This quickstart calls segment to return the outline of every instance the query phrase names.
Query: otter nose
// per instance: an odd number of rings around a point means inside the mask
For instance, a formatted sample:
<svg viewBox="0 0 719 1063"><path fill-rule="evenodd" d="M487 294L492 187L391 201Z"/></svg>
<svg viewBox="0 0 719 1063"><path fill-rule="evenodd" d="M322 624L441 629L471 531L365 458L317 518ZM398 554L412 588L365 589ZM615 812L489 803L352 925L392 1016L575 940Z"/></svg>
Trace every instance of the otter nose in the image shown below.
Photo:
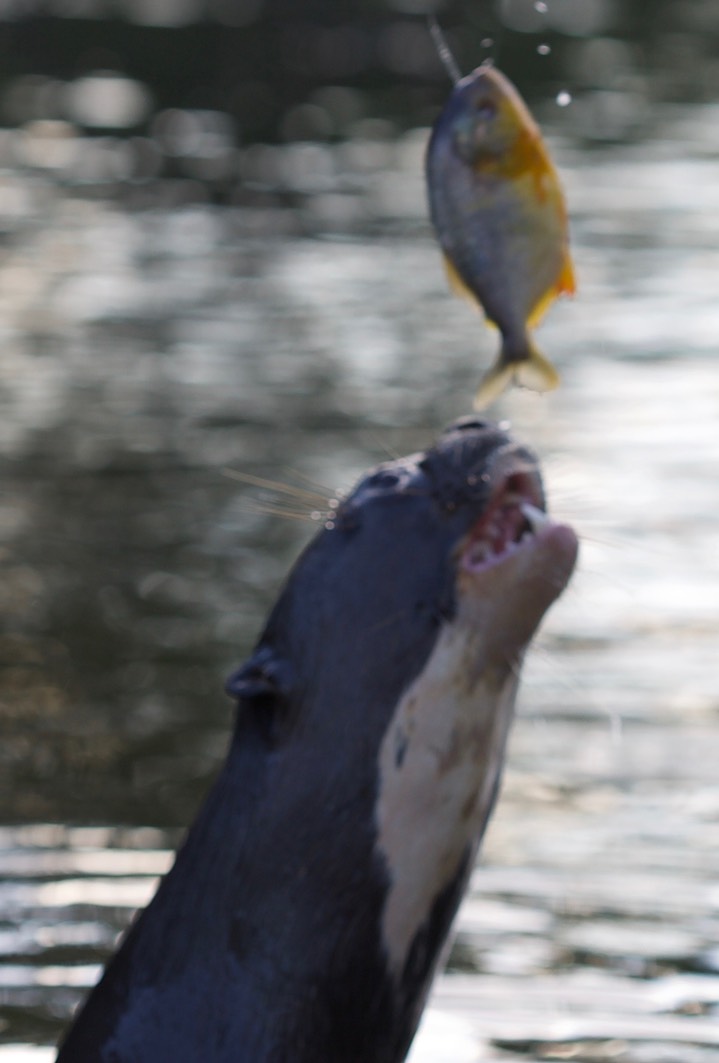
<svg viewBox="0 0 719 1063"><path fill-rule="evenodd" d="M489 428L495 427L489 420L473 415L469 415L459 419L448 426L444 429L442 434L445 435L458 431L477 430L485 430Z"/></svg>

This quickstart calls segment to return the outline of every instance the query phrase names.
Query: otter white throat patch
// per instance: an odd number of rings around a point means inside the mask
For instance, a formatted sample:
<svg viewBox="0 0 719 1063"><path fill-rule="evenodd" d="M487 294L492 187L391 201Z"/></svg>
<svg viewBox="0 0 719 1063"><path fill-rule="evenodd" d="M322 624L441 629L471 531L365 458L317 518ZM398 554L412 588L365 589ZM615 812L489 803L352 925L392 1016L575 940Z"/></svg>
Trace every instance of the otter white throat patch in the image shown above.
<svg viewBox="0 0 719 1063"><path fill-rule="evenodd" d="M518 667L500 667L485 658L486 626L478 617L476 600L471 609L460 609L456 619L444 627L423 670L399 702L380 747L378 800L376 805L377 843L387 869L390 883L382 918L382 936L393 974L399 978L414 938L431 912L434 901L457 874L461 860L468 849L475 854L501 769L518 683Z"/></svg>

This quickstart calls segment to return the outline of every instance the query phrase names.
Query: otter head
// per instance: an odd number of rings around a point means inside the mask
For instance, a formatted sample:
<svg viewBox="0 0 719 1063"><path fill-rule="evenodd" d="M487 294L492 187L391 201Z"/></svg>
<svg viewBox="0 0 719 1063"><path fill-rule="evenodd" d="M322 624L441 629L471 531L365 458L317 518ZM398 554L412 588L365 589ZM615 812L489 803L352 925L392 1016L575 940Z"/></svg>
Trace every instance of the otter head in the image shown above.
<svg viewBox="0 0 719 1063"><path fill-rule="evenodd" d="M358 731L376 743L389 727L397 701L426 667L448 633L463 631L471 642L464 657L456 662L456 681L471 687L481 678L497 687L515 676L524 651L546 610L561 593L573 569L577 546L573 531L548 519L537 459L503 430L472 416L452 425L429 450L380 465L364 477L338 507L298 561L272 613L251 659L228 680L227 691L241 701L241 711L275 723L266 729L282 743L299 731L335 729L334 741L355 751Z"/></svg>

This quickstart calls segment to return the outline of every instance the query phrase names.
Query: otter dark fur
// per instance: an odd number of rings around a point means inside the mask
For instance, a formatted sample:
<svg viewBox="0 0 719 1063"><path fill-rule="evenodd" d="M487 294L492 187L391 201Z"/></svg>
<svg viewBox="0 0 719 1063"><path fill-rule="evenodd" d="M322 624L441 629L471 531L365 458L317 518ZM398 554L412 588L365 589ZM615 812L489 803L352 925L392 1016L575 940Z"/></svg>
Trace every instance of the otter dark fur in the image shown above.
<svg viewBox="0 0 719 1063"><path fill-rule="evenodd" d="M560 524L536 529L524 514L544 509L535 458L498 429L471 418L454 426L428 451L377 467L359 483L296 563L249 661L228 680L228 691L238 702L237 721L226 763L156 896L134 923L59 1050L61 1063L400 1063L407 1052L496 795L522 654L541 617L565 585L574 564L577 540Z"/></svg>

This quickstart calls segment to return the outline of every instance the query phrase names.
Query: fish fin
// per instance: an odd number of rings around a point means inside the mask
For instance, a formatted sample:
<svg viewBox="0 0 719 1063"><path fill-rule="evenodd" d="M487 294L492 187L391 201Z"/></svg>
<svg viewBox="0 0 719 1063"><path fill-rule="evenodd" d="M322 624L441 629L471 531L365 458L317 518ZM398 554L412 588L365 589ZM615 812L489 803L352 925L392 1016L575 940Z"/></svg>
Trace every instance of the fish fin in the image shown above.
<svg viewBox="0 0 719 1063"><path fill-rule="evenodd" d="M538 325L551 304L559 294L573 295L576 290L576 281L573 263L567 250L564 256L561 270L556 281L541 297L528 316L527 322L528 328L534 328Z"/></svg>
<svg viewBox="0 0 719 1063"><path fill-rule="evenodd" d="M564 258L561 271L555 289L558 294L562 294L571 295L575 294L577 286L575 272L573 262L568 250L565 250Z"/></svg>
<svg viewBox="0 0 719 1063"><path fill-rule="evenodd" d="M551 304L557 296L558 292L556 288L552 287L545 292L534 307L527 319L527 326L534 329L541 321Z"/></svg>
<svg viewBox="0 0 719 1063"><path fill-rule="evenodd" d="M527 333L521 345L510 344L505 340L499 358L483 379L474 399L474 409L483 409L500 396L503 391L512 383L539 392L551 391L560 384L560 375L546 357L541 354Z"/></svg>
<svg viewBox="0 0 719 1063"><path fill-rule="evenodd" d="M511 384L515 376L517 369L516 363L503 364L501 356L492 368L485 374L474 397L473 405L476 410L484 409L500 396L505 389Z"/></svg>
<svg viewBox="0 0 719 1063"><path fill-rule="evenodd" d="M449 284L451 289L454 293L477 304L477 298L461 277L457 269L447 254L443 253L444 264Z"/></svg>
<svg viewBox="0 0 719 1063"><path fill-rule="evenodd" d="M543 392L555 389L559 384L561 379L559 373L551 363L533 344L531 350L531 356L528 360L515 364L515 382L520 386L539 392Z"/></svg>

